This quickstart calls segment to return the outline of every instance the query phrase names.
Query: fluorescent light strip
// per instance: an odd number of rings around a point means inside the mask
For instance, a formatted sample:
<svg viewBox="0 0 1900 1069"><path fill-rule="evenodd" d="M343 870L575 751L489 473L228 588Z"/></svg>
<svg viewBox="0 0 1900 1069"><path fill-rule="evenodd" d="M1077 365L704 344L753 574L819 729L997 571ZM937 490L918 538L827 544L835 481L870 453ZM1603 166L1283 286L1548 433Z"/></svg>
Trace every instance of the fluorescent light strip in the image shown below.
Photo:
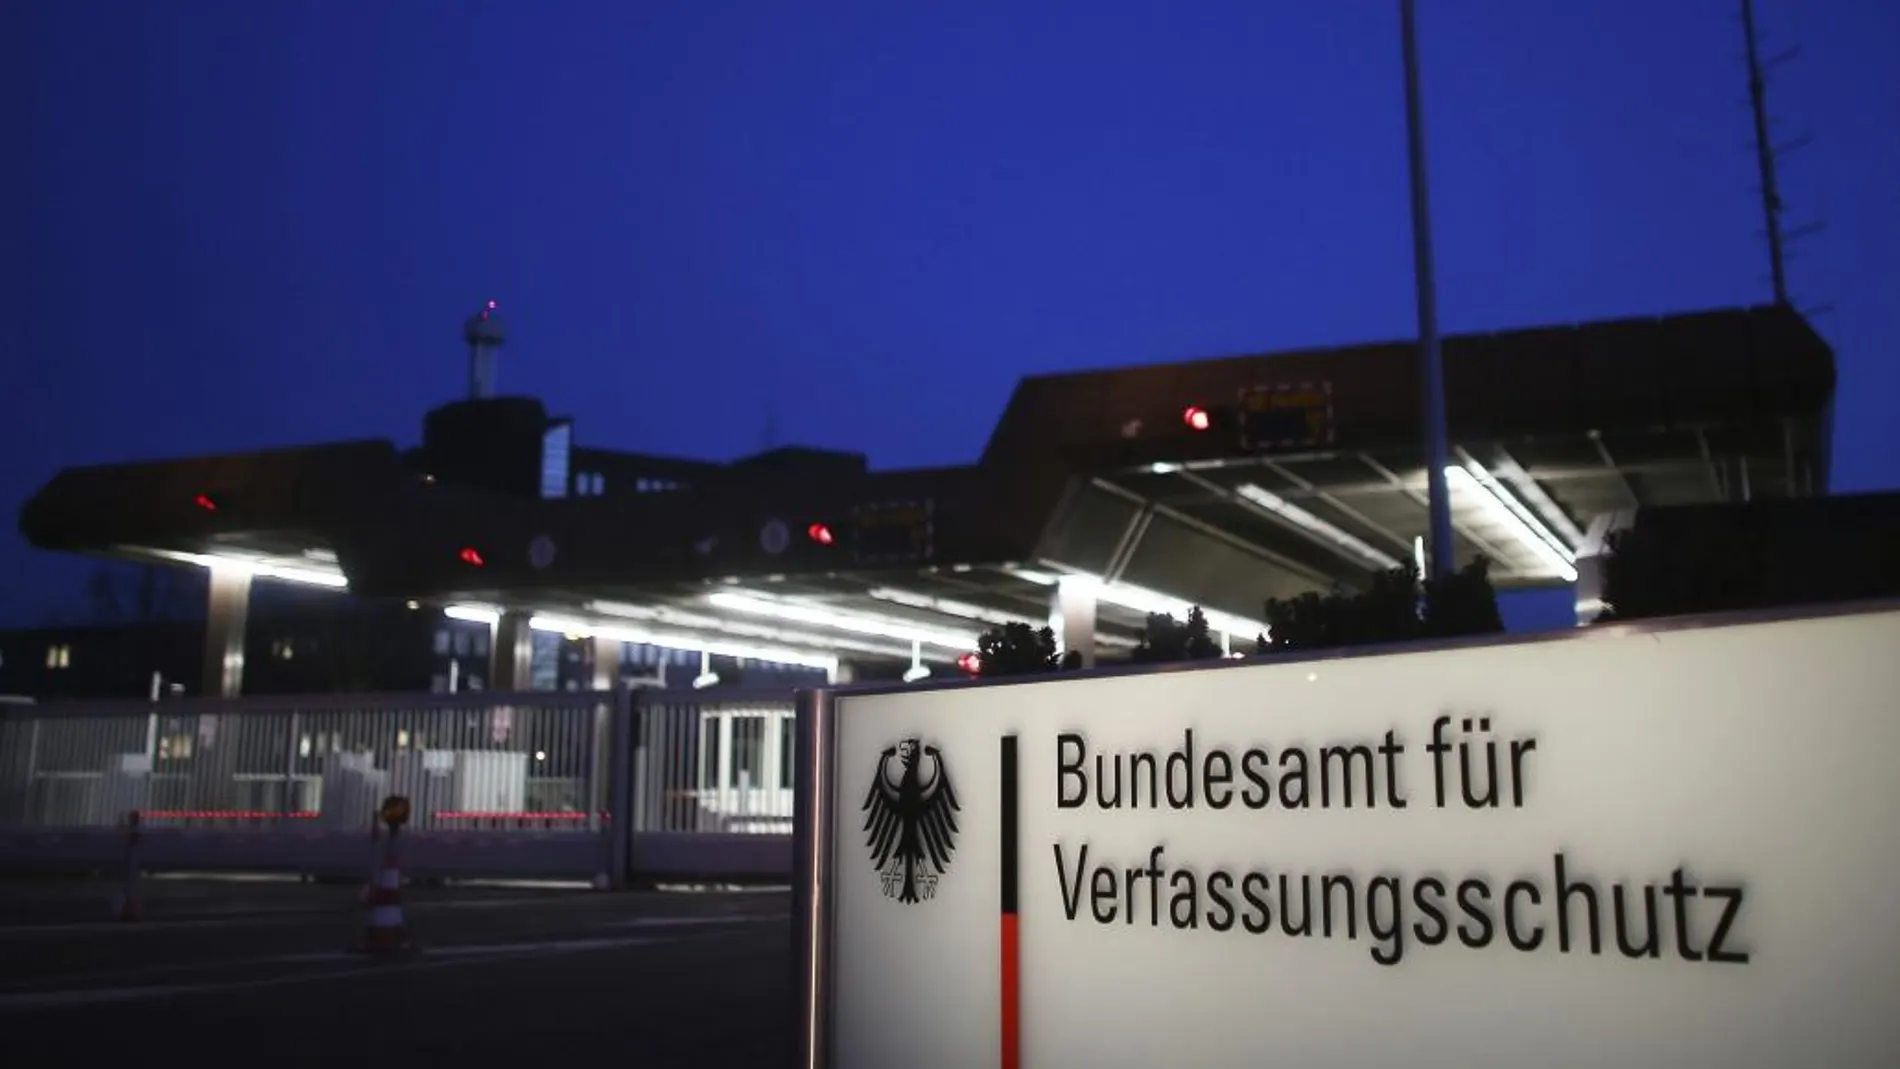
<svg viewBox="0 0 1900 1069"><path fill-rule="evenodd" d="M919 627L892 618L845 612L818 605L762 597L755 594L719 592L707 595L707 603L726 610L810 624L882 638L920 642L961 653L976 650L978 636L973 633L945 631Z"/></svg>
<svg viewBox="0 0 1900 1069"><path fill-rule="evenodd" d="M1316 515L1257 485L1246 484L1238 487L1235 492L1243 499L1330 543L1330 548L1341 550L1365 563L1384 569L1396 569L1402 566L1400 561Z"/></svg>
<svg viewBox="0 0 1900 1069"><path fill-rule="evenodd" d="M1012 569L1011 574L1026 581L1052 586L1065 579L1092 582L1097 600L1134 612L1168 614L1178 621L1185 620L1193 604L1146 588L1121 582L1108 583L1089 573L1071 572L1060 575L1036 570ZM1265 634L1268 630L1265 624L1217 610L1201 607L1211 630L1247 637Z"/></svg>
<svg viewBox="0 0 1900 1069"><path fill-rule="evenodd" d="M680 628L699 628L724 632L732 636L735 645L749 645L745 639L761 640L764 645L812 646L820 650L836 649L862 653L890 659L906 658L907 652L901 648L834 639L828 636L741 625L729 625L715 618L652 610L639 606L616 603L594 603L590 608L598 612L610 606L618 615ZM502 613L497 607L475 604L454 604L442 610L447 618L494 626ZM553 621L576 624L567 634L598 634L602 637L611 637L608 633L629 630L621 625L610 622L591 622L580 617L557 614L535 614L545 622ZM706 642L700 637L682 648L697 652ZM556 630L551 623L544 630ZM684 632L673 632L675 638Z"/></svg>
<svg viewBox="0 0 1900 1069"><path fill-rule="evenodd" d="M1566 581L1574 582L1577 577L1573 554L1560 544L1527 509L1476 465L1454 466L1446 467L1446 476L1453 488L1466 491L1481 501L1492 518L1510 531L1520 544L1545 563L1553 572Z"/></svg>
<svg viewBox="0 0 1900 1069"><path fill-rule="evenodd" d="M443 608L443 615L447 618L467 622L487 624L492 627L498 624L501 614L499 610L489 606L469 604L453 604Z"/></svg>
<svg viewBox="0 0 1900 1069"><path fill-rule="evenodd" d="M651 607L619 602L595 601L586 606L589 610L600 614L655 623L670 627L702 630L744 638L831 650L857 652L879 657L894 659L908 656L903 649L832 635L778 628L732 621L719 617L686 612L667 607Z"/></svg>
<svg viewBox="0 0 1900 1069"><path fill-rule="evenodd" d="M1528 528L1541 540L1567 562L1574 563L1574 553L1568 544L1554 534L1541 518L1516 494L1509 489L1486 469L1474 460L1467 459L1462 465L1469 475L1491 495L1504 505Z"/></svg>
<svg viewBox="0 0 1900 1069"><path fill-rule="evenodd" d="M1559 546L1566 547L1578 545L1585 541L1585 534L1549 496L1530 474L1513 460L1508 460L1489 473L1508 488L1512 496L1522 503L1547 527L1553 529ZM1467 456L1466 462L1477 463Z"/></svg>
<svg viewBox="0 0 1900 1069"><path fill-rule="evenodd" d="M867 594L870 598L921 610L999 625L1022 623L1040 626L1032 617L991 609L974 604L924 595L898 589L881 587L869 590Z"/></svg>
<svg viewBox="0 0 1900 1069"><path fill-rule="evenodd" d="M296 584L334 589L347 589L347 579L339 570L324 567L318 562L306 560L293 564L279 563L272 559L221 554L212 555L160 550L150 552L157 556L214 570L247 575Z"/></svg>
<svg viewBox="0 0 1900 1069"><path fill-rule="evenodd" d="M1050 626L1049 621L950 599L939 598L898 589L881 587L868 590L867 597L915 609L968 619L999 626L1018 623L1035 628ZM1136 640L1099 632L1096 637L1097 645L1127 647L1133 647L1139 644Z"/></svg>
<svg viewBox="0 0 1900 1069"><path fill-rule="evenodd" d="M726 656L775 663L798 665L832 672L838 668L839 660L836 656L808 651L714 640L689 634L660 632L622 626L596 623L578 618L537 614L530 619L529 626L536 631L585 637L593 637L679 649L710 655Z"/></svg>

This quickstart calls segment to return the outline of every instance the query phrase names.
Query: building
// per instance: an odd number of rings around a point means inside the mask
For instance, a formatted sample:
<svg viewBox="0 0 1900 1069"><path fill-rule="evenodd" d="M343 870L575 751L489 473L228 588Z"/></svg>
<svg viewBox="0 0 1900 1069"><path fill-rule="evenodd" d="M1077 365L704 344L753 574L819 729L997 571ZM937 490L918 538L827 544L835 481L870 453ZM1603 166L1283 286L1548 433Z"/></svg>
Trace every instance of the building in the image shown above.
<svg viewBox="0 0 1900 1069"><path fill-rule="evenodd" d="M692 662L695 679L731 670L839 678L951 671L982 629L1008 620L1050 625L1085 661L1133 645L1147 614L1201 605L1228 641L1253 639L1265 599L1338 586L1352 589L1417 552L1427 526L1417 348L1408 341L1293 354L1264 354L1023 379L975 463L933 470L873 471L860 454L789 448L721 464L580 447L573 425L532 398L490 396L497 327L479 313L470 329L472 396L427 414L419 448L367 441L61 471L24 506L20 527L39 548L204 568L209 577L201 692L237 694L257 656L247 616L255 581L345 589L367 602L422 605L424 636L443 618L474 624L492 636L485 687L513 690L560 681L589 664L602 681L639 646ZM1795 311L1779 305L1462 336L1443 341L1457 557L1485 557L1503 588L1574 585L1582 556L1620 517L1645 508L1826 493L1834 371L1832 351ZM551 676L537 651L553 640L564 644Z"/></svg>

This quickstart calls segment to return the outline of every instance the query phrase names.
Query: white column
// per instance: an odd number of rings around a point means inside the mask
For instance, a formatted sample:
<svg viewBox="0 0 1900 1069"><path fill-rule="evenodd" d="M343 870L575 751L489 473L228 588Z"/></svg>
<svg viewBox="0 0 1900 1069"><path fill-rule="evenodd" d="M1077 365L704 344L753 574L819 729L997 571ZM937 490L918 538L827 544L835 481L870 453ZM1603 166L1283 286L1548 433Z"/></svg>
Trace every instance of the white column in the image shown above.
<svg viewBox="0 0 1900 1069"><path fill-rule="evenodd" d="M488 690L508 692L527 691L532 685L533 633L529 626L530 612L510 609L503 612L491 636Z"/></svg>
<svg viewBox="0 0 1900 1069"><path fill-rule="evenodd" d="M621 674L621 662L624 644L620 640L603 638L596 636L588 639L588 648L592 670L591 689L598 691L612 691L619 685Z"/></svg>
<svg viewBox="0 0 1900 1069"><path fill-rule="evenodd" d="M252 583L252 573L241 569L219 565L209 569L208 605L201 687L205 697L236 698L241 694L244 669L248 606Z"/></svg>
<svg viewBox="0 0 1900 1069"><path fill-rule="evenodd" d="M1575 563L1578 579L1574 587L1576 623L1580 626L1592 623L1605 607L1603 600L1609 541L1613 534L1634 525L1635 509L1598 515L1593 521L1577 554Z"/></svg>
<svg viewBox="0 0 1900 1069"><path fill-rule="evenodd" d="M1093 668L1097 662L1096 635L1099 580L1091 576L1065 575L1058 580L1052 599L1051 626L1056 631L1060 652L1076 651L1080 654L1083 668Z"/></svg>

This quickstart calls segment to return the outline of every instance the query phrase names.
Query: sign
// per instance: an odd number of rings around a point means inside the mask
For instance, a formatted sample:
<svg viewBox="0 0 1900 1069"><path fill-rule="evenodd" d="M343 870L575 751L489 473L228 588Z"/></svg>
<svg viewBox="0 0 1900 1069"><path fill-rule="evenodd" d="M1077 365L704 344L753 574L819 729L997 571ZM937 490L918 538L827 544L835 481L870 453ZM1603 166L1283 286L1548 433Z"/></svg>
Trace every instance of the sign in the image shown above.
<svg viewBox="0 0 1900 1069"><path fill-rule="evenodd" d="M1245 388L1240 395L1242 448L1251 449L1293 449L1331 446L1335 439L1331 384L1326 381Z"/></svg>
<svg viewBox="0 0 1900 1069"><path fill-rule="evenodd" d="M891 502L862 506L853 510L853 553L855 560L862 563L919 561L928 559L933 554L933 509L930 500Z"/></svg>
<svg viewBox="0 0 1900 1069"><path fill-rule="evenodd" d="M1900 1065L1891 998L1900 945L1900 840L1891 823L1900 806L1900 609L1755 623L1584 631L1463 648L1011 683L839 694L819 714L829 738L822 809L830 870L812 884L832 927L818 937L829 1015L828 1064L840 1069L1000 1066L1567 1066L1801 1066L1819 1049L1834 1066Z"/></svg>

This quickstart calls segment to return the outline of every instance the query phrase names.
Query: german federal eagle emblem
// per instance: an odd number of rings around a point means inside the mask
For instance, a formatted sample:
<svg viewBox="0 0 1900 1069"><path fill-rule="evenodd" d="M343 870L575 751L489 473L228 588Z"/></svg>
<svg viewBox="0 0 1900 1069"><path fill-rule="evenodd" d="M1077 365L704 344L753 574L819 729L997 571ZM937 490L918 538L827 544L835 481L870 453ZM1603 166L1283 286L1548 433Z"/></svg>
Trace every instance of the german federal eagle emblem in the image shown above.
<svg viewBox="0 0 1900 1069"><path fill-rule="evenodd" d="M869 791L861 808L866 815L864 827L874 869L879 873L884 894L906 904L934 897L939 876L945 872L954 849L958 827L955 816L959 806L940 750L912 737L882 751Z"/></svg>

